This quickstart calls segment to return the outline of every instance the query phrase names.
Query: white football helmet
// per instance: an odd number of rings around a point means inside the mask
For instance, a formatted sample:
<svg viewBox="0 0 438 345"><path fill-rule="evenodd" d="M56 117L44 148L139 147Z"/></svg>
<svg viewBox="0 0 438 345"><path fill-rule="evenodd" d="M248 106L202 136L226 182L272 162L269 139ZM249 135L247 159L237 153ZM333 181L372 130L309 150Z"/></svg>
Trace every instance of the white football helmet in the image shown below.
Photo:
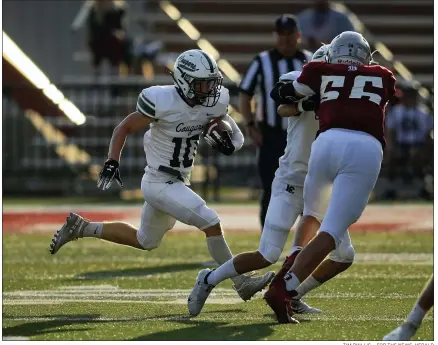
<svg viewBox="0 0 438 345"><path fill-rule="evenodd" d="M330 45L326 45L324 44L314 53L312 57L312 61L321 61L325 62L326 60L326 56L328 52Z"/></svg>
<svg viewBox="0 0 438 345"><path fill-rule="evenodd" d="M325 62L326 60L326 55L328 51L329 47L329 45L323 45L313 54L311 62L312 61L320 61ZM280 76L279 80L282 81L293 81L297 79L300 75L302 71L292 71Z"/></svg>
<svg viewBox="0 0 438 345"><path fill-rule="evenodd" d="M327 56L327 62L333 64L350 64L369 65L372 60L372 53L369 45L365 38L360 33L349 31L345 31L333 39L330 45Z"/></svg>
<svg viewBox="0 0 438 345"><path fill-rule="evenodd" d="M193 100L197 103L204 106L209 107L216 105L219 99L223 78L215 60L202 50L195 49L184 52L178 56L174 65L174 71L171 73L176 87L189 99Z"/></svg>

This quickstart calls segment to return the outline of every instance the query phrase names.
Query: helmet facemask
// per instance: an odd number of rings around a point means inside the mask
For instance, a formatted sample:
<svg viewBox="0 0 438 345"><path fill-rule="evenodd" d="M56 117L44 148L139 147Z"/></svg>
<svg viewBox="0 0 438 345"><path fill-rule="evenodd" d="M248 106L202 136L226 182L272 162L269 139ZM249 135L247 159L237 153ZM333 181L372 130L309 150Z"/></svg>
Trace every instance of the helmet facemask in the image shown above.
<svg viewBox="0 0 438 345"><path fill-rule="evenodd" d="M216 105L219 99L223 78L217 67L216 62L204 52L199 50L191 50L181 54L175 63L174 70L171 74L174 80L176 86L186 98L197 104L207 107L212 107Z"/></svg>
<svg viewBox="0 0 438 345"><path fill-rule="evenodd" d="M221 74L216 77L210 77L204 78L194 77L183 71L182 69L178 68L178 73L182 78L178 78L174 73L170 72L176 84L187 98L195 102L200 105L207 107L212 107L216 105L219 99L223 78Z"/></svg>
<svg viewBox="0 0 438 345"><path fill-rule="evenodd" d="M195 78L187 74L183 77L188 84L189 88L187 95L188 98L193 100L201 105L208 107L212 107L216 105L219 99L220 95L220 91L222 84L223 79L221 75L216 77L202 78Z"/></svg>

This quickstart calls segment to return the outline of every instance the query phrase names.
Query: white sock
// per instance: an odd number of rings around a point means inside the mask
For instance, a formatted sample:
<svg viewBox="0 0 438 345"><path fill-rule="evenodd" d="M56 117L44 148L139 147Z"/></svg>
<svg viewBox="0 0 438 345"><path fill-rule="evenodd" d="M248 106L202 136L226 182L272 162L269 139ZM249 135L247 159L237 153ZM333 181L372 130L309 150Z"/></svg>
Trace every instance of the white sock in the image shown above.
<svg viewBox="0 0 438 345"><path fill-rule="evenodd" d="M295 298L298 299L302 298L303 296L312 290L320 286L322 284L321 283L311 276L310 276L302 282L297 288L296 290L298 294Z"/></svg>
<svg viewBox="0 0 438 345"><path fill-rule="evenodd" d="M102 237L103 225L104 225L103 222L90 222L83 230L83 236L81 237L93 237L100 238Z"/></svg>
<svg viewBox="0 0 438 345"><path fill-rule="evenodd" d="M215 270L209 275L207 280L209 284L215 285L215 286L221 282L226 279L235 277L239 275L236 271L234 266L233 259L230 259L218 268Z"/></svg>
<svg viewBox="0 0 438 345"><path fill-rule="evenodd" d="M285 274L284 279L286 283L286 288L288 291L292 291L297 289L300 284L300 282L296 275L289 271Z"/></svg>
<svg viewBox="0 0 438 345"><path fill-rule="evenodd" d="M212 257L218 264L222 265L233 257L231 252L223 236L209 236L211 237L206 237L207 245L209 252Z"/></svg>
<svg viewBox="0 0 438 345"><path fill-rule="evenodd" d="M220 265L224 264L229 260L233 258L232 254L223 236L222 235L218 236L211 236L206 238L207 244L208 249L213 259ZM244 278L240 276L231 278L236 285L240 284Z"/></svg>
<svg viewBox="0 0 438 345"><path fill-rule="evenodd" d="M302 246L298 246L294 245L291 249L290 255L291 255L297 251L300 250L304 249L303 248Z"/></svg>
<svg viewBox="0 0 438 345"><path fill-rule="evenodd" d="M406 320L408 322L414 325L418 328L420 325L427 312L424 310L416 303L414 307L408 316Z"/></svg>

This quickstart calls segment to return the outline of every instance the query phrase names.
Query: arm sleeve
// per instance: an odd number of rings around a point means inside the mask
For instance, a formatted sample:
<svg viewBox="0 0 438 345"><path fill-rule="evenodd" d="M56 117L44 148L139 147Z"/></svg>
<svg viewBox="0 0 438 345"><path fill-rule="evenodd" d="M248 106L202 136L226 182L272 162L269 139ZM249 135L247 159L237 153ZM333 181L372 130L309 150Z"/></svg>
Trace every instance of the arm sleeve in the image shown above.
<svg viewBox="0 0 438 345"><path fill-rule="evenodd" d="M150 117L157 120L155 108L156 104L156 93L152 86L151 88L144 89L140 94L138 98L136 106L136 110L143 115L146 116Z"/></svg>
<svg viewBox="0 0 438 345"><path fill-rule="evenodd" d="M232 117L227 114L223 119L229 123L231 125L232 129L231 141L235 147L235 151L239 150L243 145L244 141L244 137L240 129L235 122Z"/></svg>
<svg viewBox="0 0 438 345"><path fill-rule="evenodd" d="M308 85L304 84L301 83L297 81L293 81L293 85L296 91L299 93L304 96L311 96L315 94L316 94Z"/></svg>
<svg viewBox="0 0 438 345"><path fill-rule="evenodd" d="M300 75L301 71L291 71L293 72L289 72L280 76L279 80L282 81L293 81L297 80L297 79Z"/></svg>
<svg viewBox="0 0 438 345"><path fill-rule="evenodd" d="M310 62L304 66L302 71L300 75L298 76L297 80L293 82L294 88L295 86L296 91L305 96L311 96L318 93L320 86L320 78L318 66L324 63L318 62Z"/></svg>
<svg viewBox="0 0 438 345"><path fill-rule="evenodd" d="M257 56L251 63L248 68L243 77L240 83L239 88L240 91L251 96L253 96L254 95L257 84L257 79L260 72L260 60Z"/></svg>

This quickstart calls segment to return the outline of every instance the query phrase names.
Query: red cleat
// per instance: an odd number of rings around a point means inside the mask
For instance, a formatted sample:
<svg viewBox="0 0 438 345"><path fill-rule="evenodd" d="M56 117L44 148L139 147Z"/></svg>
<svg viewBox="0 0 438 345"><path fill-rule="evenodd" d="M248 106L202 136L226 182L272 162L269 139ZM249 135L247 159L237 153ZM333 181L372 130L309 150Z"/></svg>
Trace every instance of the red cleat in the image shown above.
<svg viewBox="0 0 438 345"><path fill-rule="evenodd" d="M284 286L285 290L285 286L284 277L293 265L294 262L301 250L296 250L291 256L287 257L286 258L281 268L277 274L276 274L271 282L270 286L276 285L278 283Z"/></svg>
<svg viewBox="0 0 438 345"><path fill-rule="evenodd" d="M292 317L293 313L290 301L293 296L292 296L291 292L286 290L286 284L283 278L292 266L296 258L301 250L299 250L294 252L291 256L287 257L282 266L279 272L276 274L271 283L268 291L264 294L264 298L266 302L274 312L276 316L279 323L300 323Z"/></svg>
<svg viewBox="0 0 438 345"><path fill-rule="evenodd" d="M281 288L277 289L278 285L272 285L269 289L264 295L264 299L269 306L274 312L276 316L277 320L280 324L290 323L294 323L296 324L300 322L292 317L293 313L290 302L290 298L288 294L284 292L287 290Z"/></svg>

